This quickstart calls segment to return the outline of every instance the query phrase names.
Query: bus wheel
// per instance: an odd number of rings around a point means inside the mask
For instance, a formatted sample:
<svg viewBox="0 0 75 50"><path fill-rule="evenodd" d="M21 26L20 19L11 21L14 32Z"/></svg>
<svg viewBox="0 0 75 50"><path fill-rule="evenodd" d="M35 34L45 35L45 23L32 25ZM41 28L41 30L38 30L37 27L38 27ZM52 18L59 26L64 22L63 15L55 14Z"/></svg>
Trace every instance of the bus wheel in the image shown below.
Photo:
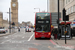
<svg viewBox="0 0 75 50"><path fill-rule="evenodd" d="M50 39L52 38L47 38Z"/></svg>
<svg viewBox="0 0 75 50"><path fill-rule="evenodd" d="M35 38L36 41L38 38Z"/></svg>

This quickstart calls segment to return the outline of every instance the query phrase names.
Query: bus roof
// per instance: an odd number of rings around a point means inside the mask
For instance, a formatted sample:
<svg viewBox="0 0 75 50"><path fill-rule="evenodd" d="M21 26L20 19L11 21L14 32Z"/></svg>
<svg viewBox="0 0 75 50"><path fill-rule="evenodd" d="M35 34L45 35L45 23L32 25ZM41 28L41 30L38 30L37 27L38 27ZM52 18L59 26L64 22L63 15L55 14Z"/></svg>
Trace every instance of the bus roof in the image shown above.
<svg viewBox="0 0 75 50"><path fill-rule="evenodd" d="M35 12L38 13L51 13L49 12Z"/></svg>

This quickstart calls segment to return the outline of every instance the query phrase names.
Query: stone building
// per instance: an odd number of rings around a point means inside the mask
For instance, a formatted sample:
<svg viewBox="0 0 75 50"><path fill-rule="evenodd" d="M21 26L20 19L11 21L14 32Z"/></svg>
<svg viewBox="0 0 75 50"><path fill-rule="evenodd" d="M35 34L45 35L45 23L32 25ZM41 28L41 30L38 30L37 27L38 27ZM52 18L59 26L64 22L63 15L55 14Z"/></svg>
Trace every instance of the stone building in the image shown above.
<svg viewBox="0 0 75 50"><path fill-rule="evenodd" d="M57 0L49 0L50 4L50 12L57 12L58 11L57 8Z"/></svg>
<svg viewBox="0 0 75 50"><path fill-rule="evenodd" d="M58 12L58 0L49 0L50 4L49 9L50 7L50 12L53 13L54 12ZM61 19L62 17L62 11L64 7L64 0L59 0L59 11L61 14Z"/></svg>
<svg viewBox="0 0 75 50"><path fill-rule="evenodd" d="M49 0L50 4L49 8L50 6L50 12L58 12L58 0ZM59 10L61 13L64 6L64 1L63 0L59 0Z"/></svg>
<svg viewBox="0 0 75 50"><path fill-rule="evenodd" d="M3 27L3 14L4 13L0 12L0 27Z"/></svg>
<svg viewBox="0 0 75 50"><path fill-rule="evenodd" d="M11 0L11 13L12 11L11 18L12 22L13 22L16 24L14 25L18 27L18 1L16 0Z"/></svg>
<svg viewBox="0 0 75 50"><path fill-rule="evenodd" d="M4 13L0 12L0 27L4 27L8 28L9 26L8 18L7 20L5 20L3 18L3 14Z"/></svg>
<svg viewBox="0 0 75 50"><path fill-rule="evenodd" d="M3 27L4 27L8 28L9 26L8 18L7 20L3 20Z"/></svg>
<svg viewBox="0 0 75 50"><path fill-rule="evenodd" d="M23 22L19 24L19 27L31 26L33 26L33 25L30 21L28 22L24 22L23 20Z"/></svg>
<svg viewBox="0 0 75 50"><path fill-rule="evenodd" d="M60 10L59 10L61 14L61 18L63 19L63 16L62 11L64 7L66 10L66 15L69 15L69 21L73 21L75 18L75 0L59 0L60 5L59 3L60 6L59 7ZM48 7L50 8L50 12L58 12L58 0L49 0L50 4L49 2L50 6Z"/></svg>
<svg viewBox="0 0 75 50"><path fill-rule="evenodd" d="M69 15L69 21L73 21L75 18L75 0L64 0L65 5L64 6L66 10L66 15Z"/></svg>

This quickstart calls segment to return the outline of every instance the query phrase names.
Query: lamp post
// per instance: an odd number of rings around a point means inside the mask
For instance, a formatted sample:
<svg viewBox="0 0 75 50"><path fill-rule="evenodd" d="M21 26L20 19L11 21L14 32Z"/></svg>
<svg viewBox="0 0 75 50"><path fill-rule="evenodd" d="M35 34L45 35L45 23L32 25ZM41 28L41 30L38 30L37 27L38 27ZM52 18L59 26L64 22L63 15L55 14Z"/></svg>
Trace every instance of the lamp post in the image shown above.
<svg viewBox="0 0 75 50"><path fill-rule="evenodd" d="M10 9L9 7L9 12L6 13L9 13L9 31L11 34L11 15L12 11L11 13Z"/></svg>
<svg viewBox="0 0 75 50"><path fill-rule="evenodd" d="M47 1L47 13L48 11L48 0Z"/></svg>
<svg viewBox="0 0 75 50"><path fill-rule="evenodd" d="M58 1L58 35L59 33L59 0Z"/></svg>
<svg viewBox="0 0 75 50"><path fill-rule="evenodd" d="M33 8L35 9L39 9L39 13L40 12L40 8Z"/></svg>

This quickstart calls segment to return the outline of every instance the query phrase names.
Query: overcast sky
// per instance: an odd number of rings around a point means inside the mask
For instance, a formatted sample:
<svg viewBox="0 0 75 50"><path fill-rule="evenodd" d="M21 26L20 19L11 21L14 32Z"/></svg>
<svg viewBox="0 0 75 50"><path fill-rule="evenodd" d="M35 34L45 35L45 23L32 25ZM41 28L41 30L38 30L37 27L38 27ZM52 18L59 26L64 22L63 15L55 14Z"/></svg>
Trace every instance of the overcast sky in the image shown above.
<svg viewBox="0 0 75 50"><path fill-rule="evenodd" d="M18 8L18 19L20 20L17 20L21 23L23 20L24 22L31 21L34 25L34 21L35 13L33 12L39 12L39 9L33 9L36 8L40 8L40 11L47 11L47 0L18 0L18 5L19 3ZM9 14L5 13L9 11L9 7L11 7L10 4L11 4L11 0L0 0L0 11L3 12L3 19L7 20L6 19L8 18L9 20Z"/></svg>

